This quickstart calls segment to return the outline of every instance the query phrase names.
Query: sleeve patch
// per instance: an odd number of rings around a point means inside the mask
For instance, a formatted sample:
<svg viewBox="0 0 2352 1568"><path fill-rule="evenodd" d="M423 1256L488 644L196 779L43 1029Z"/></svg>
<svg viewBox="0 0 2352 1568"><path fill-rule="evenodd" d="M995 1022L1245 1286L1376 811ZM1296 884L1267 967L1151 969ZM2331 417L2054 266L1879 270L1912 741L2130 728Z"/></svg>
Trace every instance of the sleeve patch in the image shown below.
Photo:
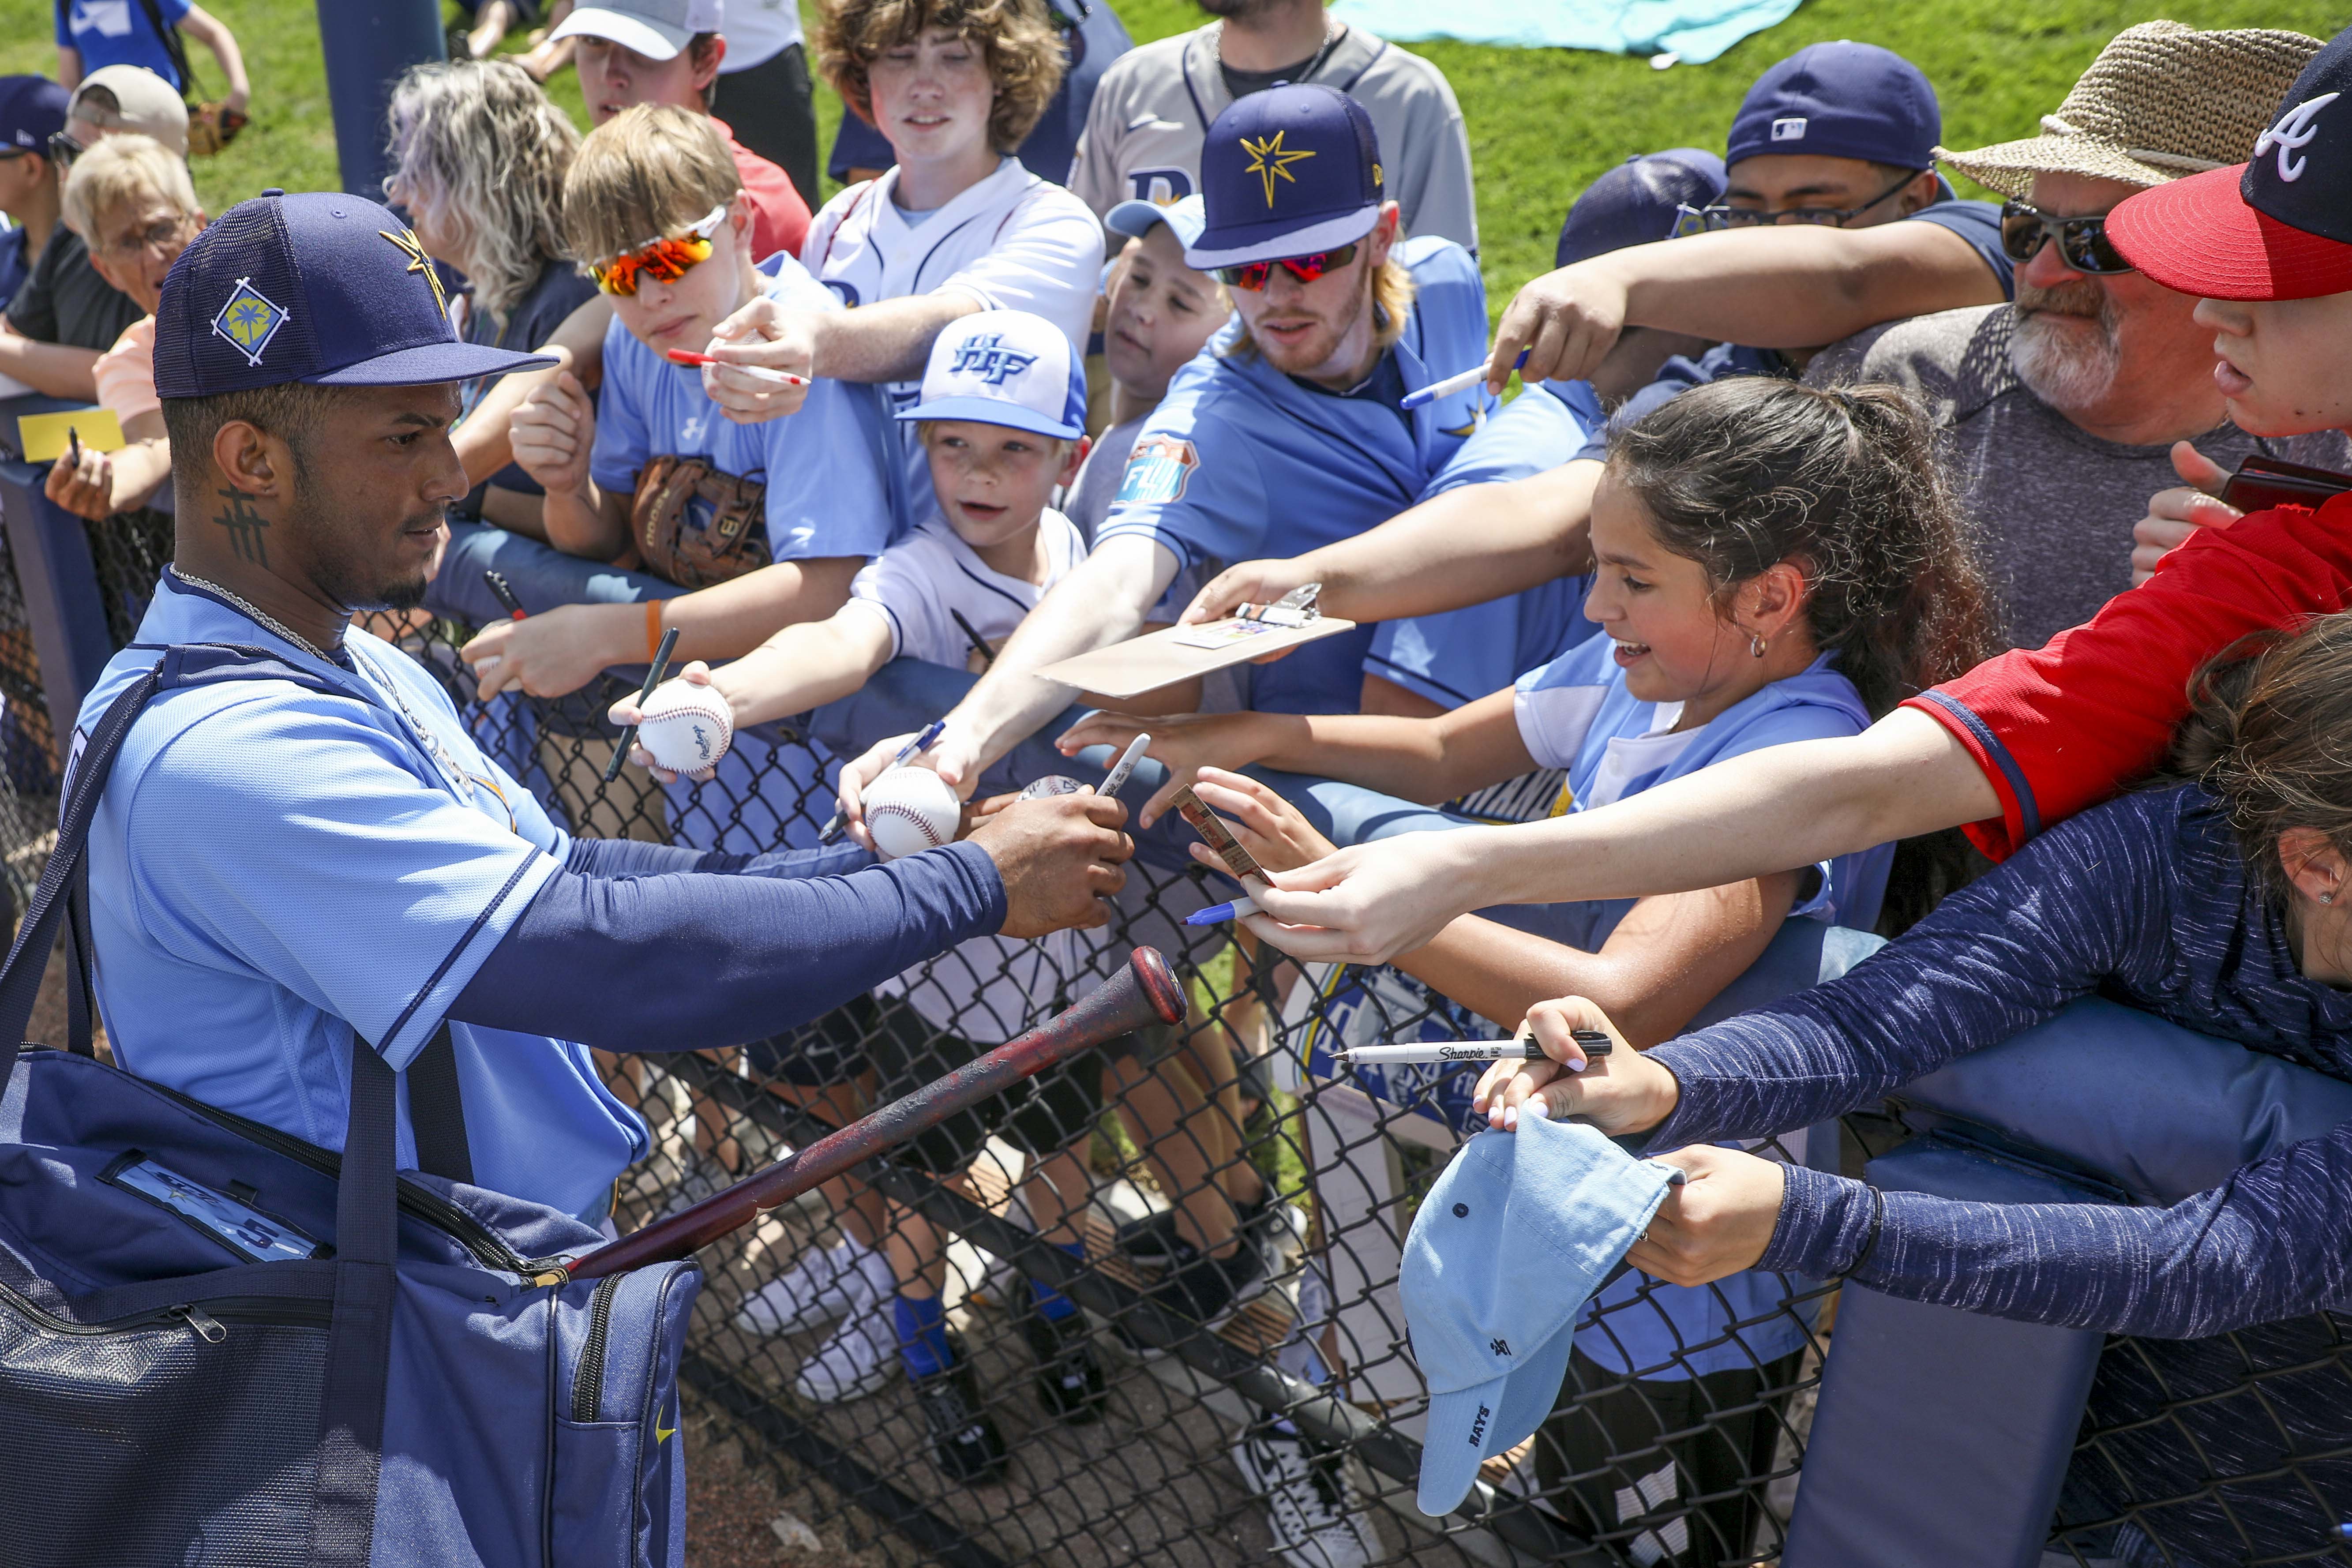
<svg viewBox="0 0 2352 1568"><path fill-rule="evenodd" d="M1166 505L1182 499L1192 474L1201 464L1196 449L1191 441L1166 436L1146 435L1131 451L1109 510L1131 505Z"/></svg>

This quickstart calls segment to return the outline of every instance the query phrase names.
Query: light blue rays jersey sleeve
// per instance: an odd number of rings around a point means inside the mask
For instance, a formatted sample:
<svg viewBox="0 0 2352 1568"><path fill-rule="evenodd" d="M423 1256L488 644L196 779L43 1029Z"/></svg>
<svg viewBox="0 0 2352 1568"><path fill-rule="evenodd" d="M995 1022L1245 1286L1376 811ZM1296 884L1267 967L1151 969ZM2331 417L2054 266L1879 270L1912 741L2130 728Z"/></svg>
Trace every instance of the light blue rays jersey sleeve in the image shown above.
<svg viewBox="0 0 2352 1568"><path fill-rule="evenodd" d="M570 839L473 741L429 671L392 646L356 631L346 641L358 673L318 661L278 641L229 606L165 581L132 647L111 660L83 710L85 730L149 666L162 644L208 641L266 647L333 681L347 696L268 680L226 682L165 694L132 726L96 818L90 842L93 932L101 1008L115 1051L130 1070L332 1150L342 1146L354 1039L404 1069L442 1024L446 1011L569 853ZM604 1090L583 1046L453 1023L452 1030L477 1182L579 1215L597 1208L619 1171L646 1150L644 1125ZM403 1096L399 1159L415 1163Z"/></svg>
<svg viewBox="0 0 2352 1568"><path fill-rule="evenodd" d="M626 498L650 458L663 455L702 458L721 472L764 480L764 518L771 554L775 561L877 555L908 531L907 488L898 443L885 416L885 396L874 386L824 378L816 380L800 411L751 426L730 422L703 391L698 369L672 363L631 335L616 318L608 330L604 346L605 383L600 401L590 472L600 489ZM838 311L842 305L788 255L781 253L765 263L776 272L761 275L762 294L793 309Z"/></svg>
<svg viewBox="0 0 2352 1568"><path fill-rule="evenodd" d="M1451 710L1509 687L1520 672L1543 665L1599 629L1581 614L1592 580L1590 574L1562 576L1500 599L1451 611L1384 622L1377 628L1362 668ZM1590 430L1601 428L1606 417L1589 382L1541 384L1527 388L1466 440L1423 492L1423 500L1467 485L1504 482L1531 477L1573 458Z"/></svg>
<svg viewBox="0 0 2352 1568"><path fill-rule="evenodd" d="M1341 395L1293 380L1240 344L1238 318L1175 376L1166 396L1140 428L1095 542L1129 534L1151 539L1172 552L1181 571L1297 553L1362 532L1412 506L1494 407L1483 387L1466 388L1407 415L1388 397ZM1406 392L1474 366L1486 353L1485 290L1476 265L1458 245L1434 237L1403 241L1391 253L1413 276L1417 293L1402 339L1391 350ZM1252 669L1253 705L1304 712L1349 712L1356 709L1368 631L1312 644L1277 663Z"/></svg>

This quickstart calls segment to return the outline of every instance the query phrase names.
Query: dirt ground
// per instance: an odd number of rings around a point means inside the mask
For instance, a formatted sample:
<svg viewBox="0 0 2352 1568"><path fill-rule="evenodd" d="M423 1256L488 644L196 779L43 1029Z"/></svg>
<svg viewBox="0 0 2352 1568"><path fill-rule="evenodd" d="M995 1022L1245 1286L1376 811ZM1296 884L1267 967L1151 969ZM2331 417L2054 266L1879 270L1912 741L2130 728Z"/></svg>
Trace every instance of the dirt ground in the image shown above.
<svg viewBox="0 0 2352 1568"><path fill-rule="evenodd" d="M876 1550L854 1551L834 1531L817 1531L821 1544L816 1550L787 1547L772 1522L791 1512L776 1489L773 1471L763 1462L748 1463L730 1427L689 1390L681 1390L688 1447L688 1565L691 1568L885 1568L888 1559Z"/></svg>

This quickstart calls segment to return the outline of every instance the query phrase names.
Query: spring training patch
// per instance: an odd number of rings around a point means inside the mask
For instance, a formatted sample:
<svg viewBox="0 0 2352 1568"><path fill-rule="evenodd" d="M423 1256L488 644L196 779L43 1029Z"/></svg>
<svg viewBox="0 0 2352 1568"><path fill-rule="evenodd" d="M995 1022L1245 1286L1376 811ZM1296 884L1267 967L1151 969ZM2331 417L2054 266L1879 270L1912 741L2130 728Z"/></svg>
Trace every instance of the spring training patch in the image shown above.
<svg viewBox="0 0 2352 1568"><path fill-rule="evenodd" d="M1192 472L1199 467L1200 459L1192 442L1176 437L1154 435L1143 437L1131 451L1118 490L1108 510L1132 505L1170 504L1182 498Z"/></svg>

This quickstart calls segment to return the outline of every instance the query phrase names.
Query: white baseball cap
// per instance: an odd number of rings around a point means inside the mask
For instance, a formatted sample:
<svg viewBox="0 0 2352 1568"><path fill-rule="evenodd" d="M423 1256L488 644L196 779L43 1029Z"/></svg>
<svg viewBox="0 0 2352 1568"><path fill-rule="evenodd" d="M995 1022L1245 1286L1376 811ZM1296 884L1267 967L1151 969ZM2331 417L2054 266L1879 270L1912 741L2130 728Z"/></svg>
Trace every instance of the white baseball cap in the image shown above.
<svg viewBox="0 0 2352 1568"><path fill-rule="evenodd" d="M582 36L607 38L653 60L674 58L697 34L722 32L723 0L623 0L617 3L577 6L550 36L550 41Z"/></svg>
<svg viewBox="0 0 2352 1568"><path fill-rule="evenodd" d="M984 310L958 319L940 333L930 351L918 405L897 415L899 420L972 420L1067 439L1083 436L1087 397L1083 363L1062 330L1042 317L1018 310Z"/></svg>
<svg viewBox="0 0 2352 1568"><path fill-rule="evenodd" d="M146 135L184 159L188 146L188 110L179 93L157 73L138 66L111 65L94 70L75 88L68 110L68 121L78 119L108 131L130 132Z"/></svg>

